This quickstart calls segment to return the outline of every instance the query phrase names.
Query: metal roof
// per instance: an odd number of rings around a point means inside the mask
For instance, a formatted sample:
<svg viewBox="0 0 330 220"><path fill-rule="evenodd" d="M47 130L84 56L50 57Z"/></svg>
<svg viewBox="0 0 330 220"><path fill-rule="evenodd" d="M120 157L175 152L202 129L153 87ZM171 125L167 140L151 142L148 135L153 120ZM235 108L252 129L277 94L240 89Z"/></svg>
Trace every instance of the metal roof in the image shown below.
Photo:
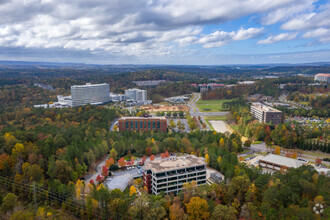
<svg viewBox="0 0 330 220"><path fill-rule="evenodd" d="M263 161L279 165L284 166L291 168L297 168L303 165L303 163L295 159L286 157L273 154L269 154L260 159L260 162Z"/></svg>

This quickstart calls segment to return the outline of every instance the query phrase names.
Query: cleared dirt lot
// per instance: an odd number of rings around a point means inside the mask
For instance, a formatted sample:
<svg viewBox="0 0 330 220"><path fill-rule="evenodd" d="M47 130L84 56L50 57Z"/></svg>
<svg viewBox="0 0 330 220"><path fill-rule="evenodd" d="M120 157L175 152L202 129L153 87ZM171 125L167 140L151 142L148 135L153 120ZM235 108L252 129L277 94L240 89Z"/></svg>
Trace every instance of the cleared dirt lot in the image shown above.
<svg viewBox="0 0 330 220"><path fill-rule="evenodd" d="M179 112L180 111L187 112L189 111L189 107L185 105L153 105L145 105L147 106L142 106L141 108L151 112L163 111L167 112L168 111L175 111Z"/></svg>
<svg viewBox="0 0 330 220"><path fill-rule="evenodd" d="M211 124L215 131L223 133L227 131L231 133L233 132L233 128L232 130L224 121L216 121L210 120L209 123Z"/></svg>

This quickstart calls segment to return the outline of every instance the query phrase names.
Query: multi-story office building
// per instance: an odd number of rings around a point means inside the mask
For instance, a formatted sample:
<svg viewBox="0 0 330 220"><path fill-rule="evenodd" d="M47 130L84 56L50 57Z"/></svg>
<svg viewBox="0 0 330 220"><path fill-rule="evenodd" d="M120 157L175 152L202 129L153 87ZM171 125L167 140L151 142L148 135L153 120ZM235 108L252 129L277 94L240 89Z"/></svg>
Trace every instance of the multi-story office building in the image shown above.
<svg viewBox="0 0 330 220"><path fill-rule="evenodd" d="M88 83L85 85L77 85L71 86L72 107L80 106L88 104L98 104L105 103L110 101L110 95L109 97L110 89L110 88L108 84L92 84Z"/></svg>
<svg viewBox="0 0 330 220"><path fill-rule="evenodd" d="M167 121L165 117L123 117L118 120L119 127L119 131L159 131L166 132L167 130Z"/></svg>
<svg viewBox="0 0 330 220"><path fill-rule="evenodd" d="M251 110L251 114L259 121L264 123L268 123L271 122L275 124L278 124L282 122L282 112L276 109L265 105L260 103L252 103Z"/></svg>
<svg viewBox="0 0 330 220"><path fill-rule="evenodd" d="M114 102L118 102L125 101L126 99L125 95L124 94L120 94L110 93L110 101Z"/></svg>
<svg viewBox="0 0 330 220"><path fill-rule="evenodd" d="M315 81L320 81L328 83L330 83L330 74L324 73L318 73L320 74L316 74L314 78Z"/></svg>
<svg viewBox="0 0 330 220"><path fill-rule="evenodd" d="M126 100L128 100L140 102L143 101L141 102L147 101L147 92L146 90L142 90L134 88L132 89L125 90L125 94Z"/></svg>
<svg viewBox="0 0 330 220"><path fill-rule="evenodd" d="M144 171L143 176L144 185L148 188L148 192L157 195L163 191L167 194L172 193L176 194L180 192L184 183L195 181L197 182L197 185L206 185L206 163L204 158L197 157L194 155L187 155L189 156L172 157L159 160L148 161L144 167Z"/></svg>

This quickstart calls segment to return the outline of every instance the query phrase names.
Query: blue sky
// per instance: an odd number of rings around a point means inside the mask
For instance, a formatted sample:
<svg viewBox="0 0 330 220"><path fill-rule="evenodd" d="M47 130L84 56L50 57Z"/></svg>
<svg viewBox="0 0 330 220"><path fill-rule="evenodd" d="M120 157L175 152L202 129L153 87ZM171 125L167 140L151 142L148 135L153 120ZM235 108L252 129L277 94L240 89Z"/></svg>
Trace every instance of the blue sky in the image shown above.
<svg viewBox="0 0 330 220"><path fill-rule="evenodd" d="M78 62L108 64L193 64L210 65L233 64L290 63L317 62L330 62L330 2L325 0L320 1L314 0L197 0L106 0L0 0L0 60L7 60L70 62Z"/></svg>

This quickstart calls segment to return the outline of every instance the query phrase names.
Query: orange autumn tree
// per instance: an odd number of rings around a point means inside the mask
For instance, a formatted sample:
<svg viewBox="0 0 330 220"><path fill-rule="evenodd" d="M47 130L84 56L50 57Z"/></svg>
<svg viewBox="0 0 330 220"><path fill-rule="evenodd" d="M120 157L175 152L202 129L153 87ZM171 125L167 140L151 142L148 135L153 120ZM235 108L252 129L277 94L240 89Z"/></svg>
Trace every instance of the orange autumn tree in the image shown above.
<svg viewBox="0 0 330 220"><path fill-rule="evenodd" d="M150 161L153 161L155 159L153 154L152 156L151 154L150 159Z"/></svg>
<svg viewBox="0 0 330 220"><path fill-rule="evenodd" d="M189 219L209 219L210 214L208 204L206 200L196 196L197 197L192 197L189 203L187 205L186 203L187 212L189 215Z"/></svg>
<svg viewBox="0 0 330 220"><path fill-rule="evenodd" d="M165 158L168 158L170 156L167 150L164 154Z"/></svg>
<svg viewBox="0 0 330 220"><path fill-rule="evenodd" d="M126 162L124 158L122 156L118 161L118 165L122 167L126 166Z"/></svg>
<svg viewBox="0 0 330 220"><path fill-rule="evenodd" d="M280 147L276 147L274 153L278 155L280 155L280 150L281 152Z"/></svg>
<svg viewBox="0 0 330 220"><path fill-rule="evenodd" d="M108 169L111 165L115 164L114 163L114 159L112 158L110 158L106 160L105 164Z"/></svg>
<svg viewBox="0 0 330 220"><path fill-rule="evenodd" d="M145 155L144 155L142 159L142 163L144 163L146 160L147 159Z"/></svg>

